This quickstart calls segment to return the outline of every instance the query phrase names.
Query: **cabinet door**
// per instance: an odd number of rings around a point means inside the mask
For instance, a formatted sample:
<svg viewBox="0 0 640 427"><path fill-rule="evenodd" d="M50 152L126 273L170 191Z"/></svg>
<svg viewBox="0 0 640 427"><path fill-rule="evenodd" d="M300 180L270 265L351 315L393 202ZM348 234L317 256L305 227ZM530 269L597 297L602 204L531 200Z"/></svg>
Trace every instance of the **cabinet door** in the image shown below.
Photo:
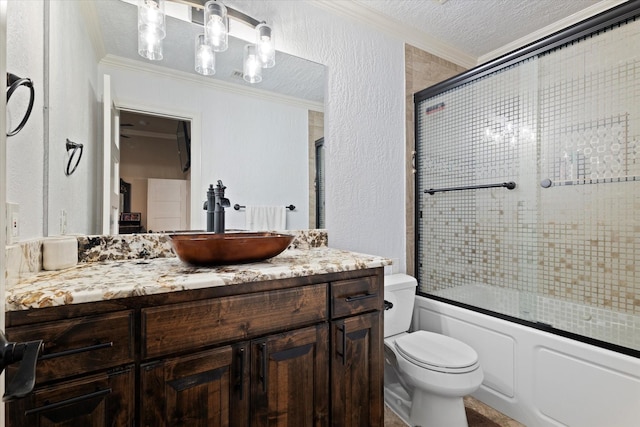
<svg viewBox="0 0 640 427"><path fill-rule="evenodd" d="M248 358L241 360L239 356L246 357L248 350L246 346L238 345L233 347L229 346L162 361L141 366L141 425L149 427L229 427L245 425L240 422L248 410L249 393L247 377L248 367ZM239 419L231 419L237 415Z"/></svg>
<svg viewBox="0 0 640 427"><path fill-rule="evenodd" d="M328 426L329 379L328 362L328 324L321 324L316 326L306 328L253 341L251 345L252 362L251 371L252 407L251 426L300 427Z"/></svg>
<svg viewBox="0 0 640 427"><path fill-rule="evenodd" d="M383 342L382 333L382 312L377 311L369 313L334 321L332 323L332 359L331 368L332 390L332 425L344 427L370 427L383 426L383 369L382 348Z"/></svg>
<svg viewBox="0 0 640 427"><path fill-rule="evenodd" d="M134 426L134 392L135 380L133 366L117 372L93 375L71 381L64 382L51 386L38 388L27 397L8 403L6 409L6 425L12 427L119 427Z"/></svg>

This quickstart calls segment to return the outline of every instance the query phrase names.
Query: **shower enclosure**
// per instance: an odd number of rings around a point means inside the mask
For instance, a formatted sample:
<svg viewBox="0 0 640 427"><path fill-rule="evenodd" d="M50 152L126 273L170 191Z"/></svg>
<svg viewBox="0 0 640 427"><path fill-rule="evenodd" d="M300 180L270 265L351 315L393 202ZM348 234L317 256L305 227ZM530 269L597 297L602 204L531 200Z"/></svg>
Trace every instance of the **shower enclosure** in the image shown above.
<svg viewBox="0 0 640 427"><path fill-rule="evenodd" d="M639 357L640 355L640 1L631 1L531 45L415 94L416 152L416 267L420 294Z"/></svg>

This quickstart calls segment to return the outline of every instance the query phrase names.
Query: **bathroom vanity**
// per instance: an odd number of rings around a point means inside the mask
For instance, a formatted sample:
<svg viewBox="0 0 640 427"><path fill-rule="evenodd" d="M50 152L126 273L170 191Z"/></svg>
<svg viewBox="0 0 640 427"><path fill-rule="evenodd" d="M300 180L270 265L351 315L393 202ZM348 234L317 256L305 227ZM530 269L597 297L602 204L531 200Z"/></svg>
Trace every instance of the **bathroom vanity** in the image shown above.
<svg viewBox="0 0 640 427"><path fill-rule="evenodd" d="M383 267L389 260L323 247L288 250L267 262L214 268L189 267L173 257L88 263L60 272L41 273L9 290L6 334L10 341L44 340L44 350L37 366L36 388L29 396L7 403L7 426L71 425L102 426L348 426L383 426ZM7 369L7 381L11 380L16 368ZM86 280L98 281L103 282L89 287ZM27 308L30 303L40 308Z"/></svg>

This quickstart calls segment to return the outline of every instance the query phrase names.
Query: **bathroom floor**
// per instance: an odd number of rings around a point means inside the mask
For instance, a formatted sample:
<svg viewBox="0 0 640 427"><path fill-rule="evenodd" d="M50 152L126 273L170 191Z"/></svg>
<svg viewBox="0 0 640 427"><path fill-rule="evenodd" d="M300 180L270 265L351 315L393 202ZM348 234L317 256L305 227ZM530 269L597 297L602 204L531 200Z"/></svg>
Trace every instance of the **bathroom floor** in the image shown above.
<svg viewBox="0 0 640 427"><path fill-rule="evenodd" d="M472 397L468 396L464 398L467 415L469 427L527 427L522 424L514 420L485 404ZM406 427L406 425L390 408L385 405L385 421L384 423L385 427Z"/></svg>

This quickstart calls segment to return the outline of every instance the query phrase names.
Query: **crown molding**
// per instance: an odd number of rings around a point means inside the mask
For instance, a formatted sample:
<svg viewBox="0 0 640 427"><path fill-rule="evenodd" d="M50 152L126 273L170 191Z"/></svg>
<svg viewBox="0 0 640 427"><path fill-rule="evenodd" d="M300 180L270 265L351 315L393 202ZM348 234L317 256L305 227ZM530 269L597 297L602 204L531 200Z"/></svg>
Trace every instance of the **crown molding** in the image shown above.
<svg viewBox="0 0 640 427"><path fill-rule="evenodd" d="M99 20L97 10L94 2L90 1L83 1L79 2L78 1L80 13L84 21L86 30L95 52L96 58L102 58L107 54L104 46L104 42L100 28Z"/></svg>
<svg viewBox="0 0 640 427"><path fill-rule="evenodd" d="M477 65L486 63L503 55L514 51L522 47L539 40L552 34L568 27L626 2L628 0L603 0L578 12L571 15L554 23L493 51L479 57Z"/></svg>
<svg viewBox="0 0 640 427"><path fill-rule="evenodd" d="M468 54L418 30L408 26L404 23L390 18L368 7L352 1L318 0L311 0L310 4L346 18L360 22L370 26L402 41L444 59L466 68L470 68L477 65L478 61L476 57Z"/></svg>
<svg viewBox="0 0 640 427"><path fill-rule="evenodd" d="M116 68L133 71L150 73L159 76L205 86L217 90L255 98L320 112L324 112L324 107L323 103L319 103L289 96L279 94L265 90L250 88L239 85L218 80L181 71L173 70L165 67L108 54L101 59L99 64Z"/></svg>

